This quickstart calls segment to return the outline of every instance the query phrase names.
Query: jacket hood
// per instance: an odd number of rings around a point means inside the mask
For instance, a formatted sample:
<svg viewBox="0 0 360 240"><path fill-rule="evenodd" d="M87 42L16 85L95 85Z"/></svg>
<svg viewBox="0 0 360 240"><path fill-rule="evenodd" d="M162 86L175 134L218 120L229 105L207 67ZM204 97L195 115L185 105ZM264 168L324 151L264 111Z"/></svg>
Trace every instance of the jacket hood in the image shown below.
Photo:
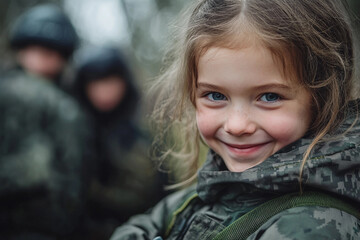
<svg viewBox="0 0 360 240"><path fill-rule="evenodd" d="M211 202L224 197L224 193L237 191L237 195L243 195L256 192L261 195L268 194L282 194L292 192L300 191L299 178L303 154L309 146L312 140L309 138L302 138L279 151L260 164L253 167L243 172L231 172L227 170L220 156L210 150L207 160L198 175L198 185L197 190L200 198L206 202ZM357 100L357 104L352 103L353 109L339 128L339 132L345 133L317 145L305 165L302 177L302 186L303 190L316 189L340 195L351 199L360 202L360 129L359 111L356 106L360 106L360 100Z"/></svg>
<svg viewBox="0 0 360 240"><path fill-rule="evenodd" d="M112 47L84 47L75 54L75 63L76 75L73 83L71 87L71 91L77 100L84 106L87 111L95 120L99 125L108 124L115 124L120 121L132 120L136 112L140 98L140 92L138 89L128 61L120 50ZM126 84L126 90L125 95L121 102L112 110L108 112L103 112L96 109L89 99L86 93L86 87L90 82L113 75L121 77Z"/></svg>

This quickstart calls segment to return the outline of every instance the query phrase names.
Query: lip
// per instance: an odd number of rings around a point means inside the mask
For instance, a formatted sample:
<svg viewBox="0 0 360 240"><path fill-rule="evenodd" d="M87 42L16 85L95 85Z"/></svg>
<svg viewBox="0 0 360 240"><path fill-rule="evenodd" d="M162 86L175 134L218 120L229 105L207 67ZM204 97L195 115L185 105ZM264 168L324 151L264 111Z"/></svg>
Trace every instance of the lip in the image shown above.
<svg viewBox="0 0 360 240"><path fill-rule="evenodd" d="M241 156L242 157L251 155L255 155L260 152L261 152L262 149L266 147L269 142L253 144L244 144L242 145L234 144L223 142L223 143L230 151L232 153L237 156Z"/></svg>

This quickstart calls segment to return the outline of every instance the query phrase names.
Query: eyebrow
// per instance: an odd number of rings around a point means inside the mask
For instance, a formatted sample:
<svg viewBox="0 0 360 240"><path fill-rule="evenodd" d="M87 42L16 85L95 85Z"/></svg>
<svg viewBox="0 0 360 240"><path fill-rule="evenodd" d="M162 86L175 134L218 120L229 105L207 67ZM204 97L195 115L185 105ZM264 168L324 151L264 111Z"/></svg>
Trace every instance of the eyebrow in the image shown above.
<svg viewBox="0 0 360 240"><path fill-rule="evenodd" d="M269 84L261 85L254 88L259 91L264 91L270 89L281 89L290 91L293 89L289 86L284 84L271 83Z"/></svg>
<svg viewBox="0 0 360 240"><path fill-rule="evenodd" d="M197 88L203 87L201 88L206 88L214 90L223 90L223 88L221 86L209 84L207 83L197 83Z"/></svg>

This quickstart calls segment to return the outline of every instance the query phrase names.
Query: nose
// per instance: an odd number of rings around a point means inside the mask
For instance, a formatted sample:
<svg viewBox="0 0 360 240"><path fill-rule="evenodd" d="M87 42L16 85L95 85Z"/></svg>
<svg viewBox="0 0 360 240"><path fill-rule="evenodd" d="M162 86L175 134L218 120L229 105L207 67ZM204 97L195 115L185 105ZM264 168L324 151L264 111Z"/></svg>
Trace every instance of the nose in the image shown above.
<svg viewBox="0 0 360 240"><path fill-rule="evenodd" d="M256 130L256 124L251 118L249 115L248 111L247 111L243 109L238 109L236 110L232 109L227 118L224 124L224 131L228 133L235 136L239 136L245 134L251 134L255 132Z"/></svg>

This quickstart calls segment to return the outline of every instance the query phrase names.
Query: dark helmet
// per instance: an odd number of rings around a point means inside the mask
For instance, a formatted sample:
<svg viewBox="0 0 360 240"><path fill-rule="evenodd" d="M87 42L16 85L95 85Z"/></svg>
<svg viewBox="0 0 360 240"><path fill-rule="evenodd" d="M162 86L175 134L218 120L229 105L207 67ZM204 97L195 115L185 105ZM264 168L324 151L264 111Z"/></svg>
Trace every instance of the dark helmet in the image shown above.
<svg viewBox="0 0 360 240"><path fill-rule="evenodd" d="M15 23L10 33L10 43L13 48L23 48L30 44L35 44L51 48L58 51L66 58L70 57L78 44L78 37L74 28L67 16L55 5L50 4L46 4L33 7L20 16Z"/></svg>

